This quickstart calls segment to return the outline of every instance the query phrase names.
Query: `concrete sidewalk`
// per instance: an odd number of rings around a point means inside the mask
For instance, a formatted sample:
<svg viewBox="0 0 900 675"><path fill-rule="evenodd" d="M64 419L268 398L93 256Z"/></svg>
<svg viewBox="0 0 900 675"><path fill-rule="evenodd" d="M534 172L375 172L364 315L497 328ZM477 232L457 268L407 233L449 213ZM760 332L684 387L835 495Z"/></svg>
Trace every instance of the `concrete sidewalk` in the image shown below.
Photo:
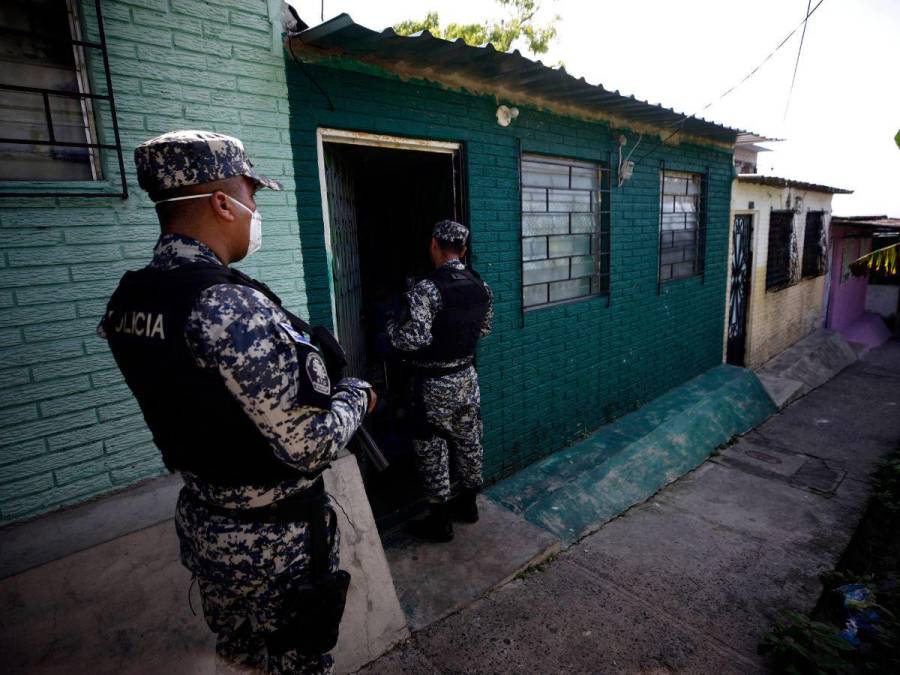
<svg viewBox="0 0 900 675"><path fill-rule="evenodd" d="M542 568L528 572L457 613L422 630L398 648L366 667L366 673L483 672L758 672L764 667L755 652L759 637L783 608L810 609L820 593L819 574L833 567L855 529L867 499L867 481L878 458L894 447L900 437L900 342L892 341L873 351L804 398L797 401L690 474L580 541Z"/></svg>

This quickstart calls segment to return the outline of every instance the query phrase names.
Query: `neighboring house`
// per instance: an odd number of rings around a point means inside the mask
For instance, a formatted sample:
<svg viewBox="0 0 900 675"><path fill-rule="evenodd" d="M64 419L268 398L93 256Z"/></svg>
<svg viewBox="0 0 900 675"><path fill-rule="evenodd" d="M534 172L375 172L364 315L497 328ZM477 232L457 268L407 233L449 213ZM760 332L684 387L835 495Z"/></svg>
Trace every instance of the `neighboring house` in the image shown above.
<svg viewBox="0 0 900 675"><path fill-rule="evenodd" d="M827 327L839 331L848 342L856 343L862 351L878 346L891 335L885 320L891 321L896 325L898 309L898 287L896 278L882 278L878 284L871 284L869 275L856 276L851 273L850 266L857 259L873 251L897 242L900 237L900 219L883 216L861 216L857 217L836 217L831 220L831 250L832 270L827 309Z"/></svg>
<svg viewBox="0 0 900 675"><path fill-rule="evenodd" d="M389 370L378 325L409 277L426 273L428 232L435 219L452 216L471 226L471 260L495 292L494 332L479 349L488 480L505 476L720 363L734 149L740 132L612 92L516 55L421 36L407 38L363 28L344 15L298 34L282 49L281 3L185 0L103 1L104 34L97 21L98 2L69 0L76 19L60 16L56 2L4 2L0 17L18 27L3 42L4 85L18 88L1 108L28 131L12 143L4 131L0 218L3 247L0 308L0 522L13 521L126 486L164 471L139 411L94 328L122 271L145 264L157 234L155 210L136 184L130 150L146 138L177 128L209 128L241 137L261 172L285 182L285 192L260 195L264 247L242 268L271 285L292 311L336 328L357 372L386 386ZM385 419L376 431L389 450L403 433ZM760 195L750 213L766 212L756 227L765 242L769 205ZM828 209L827 199L807 189L805 208ZM797 208L794 188L787 206L779 189L772 208ZM771 336L760 344L759 354L775 346Z"/></svg>
<svg viewBox="0 0 900 675"><path fill-rule="evenodd" d="M832 196L850 191L791 179L751 174L737 174L732 186L731 225L729 247L730 273L726 291L725 357L726 363L757 368L823 324L823 304L827 275L827 248Z"/></svg>

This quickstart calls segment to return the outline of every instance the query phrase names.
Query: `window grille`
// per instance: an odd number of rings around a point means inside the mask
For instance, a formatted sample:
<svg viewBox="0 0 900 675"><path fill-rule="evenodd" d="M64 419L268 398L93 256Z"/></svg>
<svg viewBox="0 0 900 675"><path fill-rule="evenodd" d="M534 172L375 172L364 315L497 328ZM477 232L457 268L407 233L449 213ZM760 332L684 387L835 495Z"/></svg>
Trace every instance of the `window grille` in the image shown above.
<svg viewBox="0 0 900 675"><path fill-rule="evenodd" d="M768 250L766 272L766 289L780 289L790 284L791 278L791 251L793 231L793 210L774 210L770 213L768 239Z"/></svg>
<svg viewBox="0 0 900 675"><path fill-rule="evenodd" d="M522 234L521 239L523 298L523 309L532 309L608 293L610 261L609 214L609 165L524 153L521 157Z"/></svg>
<svg viewBox="0 0 900 675"><path fill-rule="evenodd" d="M705 195L705 174L666 170L664 166L660 173L660 233L659 256L659 282L665 282L700 275L704 270L706 204Z"/></svg>
<svg viewBox="0 0 900 675"><path fill-rule="evenodd" d="M127 197L127 185L110 72L100 0L93 1L93 17L96 21L97 42L84 39L76 0L5 0L0 7L0 93L0 180L6 182L0 196L13 197L58 196L94 197L101 196ZM100 151L115 152L121 181L120 191L65 189L65 182L104 180ZM102 142L97 127L98 118L108 126L113 138L113 143ZM39 181L39 188L50 182L49 189L16 190L13 185L27 185L26 181ZM93 82L99 91L91 91L90 72L100 75ZM96 68L88 67L95 57L101 59Z"/></svg>
<svg viewBox="0 0 900 675"><path fill-rule="evenodd" d="M808 211L806 217L804 236L802 264L802 277L815 277L824 273L826 256L824 234L824 211Z"/></svg>

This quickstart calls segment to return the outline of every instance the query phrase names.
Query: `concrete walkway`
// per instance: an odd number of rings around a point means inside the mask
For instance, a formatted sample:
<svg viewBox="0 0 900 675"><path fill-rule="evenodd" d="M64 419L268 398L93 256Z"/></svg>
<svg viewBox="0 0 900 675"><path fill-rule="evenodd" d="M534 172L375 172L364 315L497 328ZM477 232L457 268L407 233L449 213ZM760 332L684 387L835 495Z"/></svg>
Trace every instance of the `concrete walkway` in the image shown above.
<svg viewBox="0 0 900 675"><path fill-rule="evenodd" d="M873 351L832 380L790 406L685 477L578 542L555 559L505 585L463 609L415 634L410 640L364 669L368 673L486 672L727 672L761 672L762 664L755 652L759 636L783 608L810 609L820 593L819 575L834 566L857 524L867 499L867 481L878 458L894 447L900 437L900 342L892 341Z"/></svg>

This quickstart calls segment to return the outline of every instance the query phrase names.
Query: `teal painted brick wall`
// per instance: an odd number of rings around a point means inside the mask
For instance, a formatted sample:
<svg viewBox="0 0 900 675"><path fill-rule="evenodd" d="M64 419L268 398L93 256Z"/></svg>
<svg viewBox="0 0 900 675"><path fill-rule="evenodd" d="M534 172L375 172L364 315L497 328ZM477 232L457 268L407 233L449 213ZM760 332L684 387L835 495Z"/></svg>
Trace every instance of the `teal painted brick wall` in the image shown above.
<svg viewBox="0 0 900 675"><path fill-rule="evenodd" d="M635 169L633 179L611 193L611 299L599 298L529 312L521 315L520 224L517 153L520 138L524 150L605 162L615 149L613 130L607 124L562 117L521 106L521 116L506 130L495 123L496 99L446 90L428 83L404 81L352 65L336 62L305 68L330 96L335 110L292 63L288 69L292 130L309 309L314 322L331 321L315 141L318 126L461 142L465 143L474 265L495 290L495 332L482 343L478 355L485 425L485 470L487 479L494 480L562 447L598 426L635 408L672 387L720 363L731 173L731 152L693 145L658 146ZM706 276L669 283L658 294L659 169L663 160L668 168L709 173ZM647 138L641 152L654 145Z"/></svg>
<svg viewBox="0 0 900 675"><path fill-rule="evenodd" d="M611 193L612 271L610 304L601 298L530 312L521 318L517 139L526 150L604 161L612 150L612 131L606 125L569 119L525 108L513 127L503 130L494 121L495 100L350 70L311 66L307 69L328 91L336 108L332 112L304 75L271 50L272 32L266 1L220 0L107 0L103 4L131 196L127 199L73 198L0 200L0 387L0 523L20 519L120 487L162 472L156 449L103 341L92 331L121 272L143 264L157 235L156 216L131 173L130 149L148 137L175 128L209 128L242 137L261 171L285 182L286 192L261 195L265 244L245 269L272 285L290 308L319 322L331 322L315 138L316 127L323 126L459 141L466 145L474 262L496 291L495 332L479 349L486 432L486 473L494 479L536 460L720 361L731 154L698 146L660 147L636 168L633 180ZM658 172L661 159L674 169L710 172L706 278L674 282L657 294ZM115 181L114 165L105 157L106 175ZM109 139L109 121L101 116L101 133Z"/></svg>
<svg viewBox="0 0 900 675"><path fill-rule="evenodd" d="M210 129L242 137L259 171L283 181L286 191L261 193L258 201L264 214L264 247L243 268L271 285L292 310L306 312L287 110L285 64L280 48L273 54L273 29L266 0L104 0L102 4L130 194L129 198L0 198L0 523L19 519L115 489L164 471L143 420L104 343L93 333L106 301L124 270L145 264L159 231L154 210L133 176L131 150L143 140L178 127ZM108 154L102 157L107 188L116 189L119 177L116 159ZM86 38L97 38L92 1L82 3ZM112 131L107 112L97 109L102 140L112 143ZM106 92L103 80L97 78L98 59L92 59L95 91Z"/></svg>

